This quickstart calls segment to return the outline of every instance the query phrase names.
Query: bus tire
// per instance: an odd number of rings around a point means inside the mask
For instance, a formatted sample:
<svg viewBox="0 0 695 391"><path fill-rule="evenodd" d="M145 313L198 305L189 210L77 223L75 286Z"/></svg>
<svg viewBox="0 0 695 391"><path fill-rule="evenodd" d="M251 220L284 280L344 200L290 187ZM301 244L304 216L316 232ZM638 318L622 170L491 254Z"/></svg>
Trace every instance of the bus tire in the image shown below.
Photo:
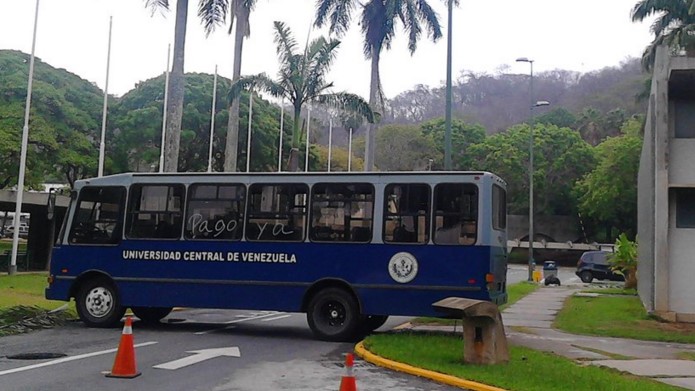
<svg viewBox="0 0 695 391"><path fill-rule="evenodd" d="M171 307L131 307L131 309L135 315L135 316L139 318L142 322L150 324L155 324L159 323L162 319L171 313L172 309Z"/></svg>
<svg viewBox="0 0 695 391"><path fill-rule="evenodd" d="M308 305L307 318L308 323L312 331L319 339L327 341L338 342L349 341L357 334L361 318L359 311L357 302L353 296L345 290L337 288L327 288L320 291L312 297Z"/></svg>
<svg viewBox="0 0 695 391"><path fill-rule="evenodd" d="M363 333L367 334L371 333L380 327L383 326L388 319L388 315L366 315L362 316L362 319L360 327Z"/></svg>
<svg viewBox="0 0 695 391"><path fill-rule="evenodd" d="M76 307L79 317L87 326L100 328L113 327L119 324L125 312L125 308L120 305L120 299L117 291L113 283L108 279L101 277L84 282L80 288L76 300Z"/></svg>

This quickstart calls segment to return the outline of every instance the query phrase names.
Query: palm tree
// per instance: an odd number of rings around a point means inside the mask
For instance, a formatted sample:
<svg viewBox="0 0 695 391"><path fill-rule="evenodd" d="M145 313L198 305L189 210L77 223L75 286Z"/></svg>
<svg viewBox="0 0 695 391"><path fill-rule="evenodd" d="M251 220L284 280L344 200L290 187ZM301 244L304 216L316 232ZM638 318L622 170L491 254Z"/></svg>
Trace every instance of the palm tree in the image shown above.
<svg viewBox="0 0 695 391"><path fill-rule="evenodd" d="M163 171L168 172L176 172L178 169L178 162L184 94L184 59L186 30L188 6L188 0L177 0L176 9L174 48L172 67L169 83L166 118L167 118L164 167ZM153 13L157 10L169 10L169 0L146 0L146 7L150 8Z"/></svg>
<svg viewBox="0 0 695 391"><path fill-rule="evenodd" d="M358 0L317 0L317 9L315 23L316 27L321 27L325 24L330 24L330 32L342 36L347 30L355 7L362 7L360 24L364 39L363 51L367 59L371 60L370 94L369 101L370 106L379 112L383 112L384 100L379 71L379 62L382 49L390 49L391 43L396 33L397 20L400 20L408 36L408 48L411 54L414 53L424 25L433 41L439 40L442 34L437 14L431 7L426 0L370 0L365 3ZM365 160L365 171L373 170L374 164L374 141L375 125L371 124L367 130Z"/></svg>
<svg viewBox="0 0 695 391"><path fill-rule="evenodd" d="M272 80L264 74L243 76L231 84L229 96L230 101L238 98L242 90L257 88L277 98L285 98L292 104L294 115L292 129L292 139L290 156L288 164L291 171L297 171L299 165L298 161L301 138L301 112L304 105L313 102L329 105L335 108L360 114L370 122L374 122L374 114L367 102L357 95L345 92L331 93L330 88L334 85L325 80L328 72L336 56L336 50L340 43L336 40L327 40L323 37L314 40L305 48L304 52L297 52L297 41L292 37L290 29L283 23L276 21L274 25L275 29L275 40L280 66L277 80Z"/></svg>
<svg viewBox="0 0 695 391"><path fill-rule="evenodd" d="M256 4L257 0L203 0L200 5L198 15L203 21L206 33L209 35L217 25L224 23L228 10L230 14L230 22L229 33L231 34L236 19L236 25L234 43L233 81L239 80L241 73L241 64L244 39L250 36L250 28L249 17ZM224 171L237 171L237 157L239 130L239 98L230 102L229 109L224 165Z"/></svg>
<svg viewBox="0 0 695 391"><path fill-rule="evenodd" d="M695 56L695 0L642 0L635 4L631 14L632 22L640 22L652 15L659 15L650 28L655 37L645 50L642 59L642 65L645 70L651 70L653 66L657 47L661 45L668 45L674 53L684 50L687 56Z"/></svg>

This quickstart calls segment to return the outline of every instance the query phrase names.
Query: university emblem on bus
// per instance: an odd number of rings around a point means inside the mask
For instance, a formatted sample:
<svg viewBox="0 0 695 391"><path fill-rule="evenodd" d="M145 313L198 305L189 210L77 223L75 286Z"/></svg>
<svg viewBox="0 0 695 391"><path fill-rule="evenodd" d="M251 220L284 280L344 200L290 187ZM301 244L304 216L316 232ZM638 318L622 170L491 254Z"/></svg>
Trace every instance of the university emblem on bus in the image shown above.
<svg viewBox="0 0 695 391"><path fill-rule="evenodd" d="M416 277L418 270L418 263L416 258L411 254L407 252L399 252L391 257L388 267L390 276L397 282L402 283L407 283L411 281Z"/></svg>

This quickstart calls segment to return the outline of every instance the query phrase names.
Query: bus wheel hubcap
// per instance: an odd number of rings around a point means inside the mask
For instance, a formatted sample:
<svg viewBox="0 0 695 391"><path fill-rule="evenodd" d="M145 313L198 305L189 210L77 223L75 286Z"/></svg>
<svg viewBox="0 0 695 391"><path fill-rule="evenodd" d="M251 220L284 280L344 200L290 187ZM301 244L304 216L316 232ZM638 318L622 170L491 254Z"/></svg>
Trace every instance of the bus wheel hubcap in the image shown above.
<svg viewBox="0 0 695 391"><path fill-rule="evenodd" d="M327 305L328 319L328 323L332 326L339 326L343 324L345 320L345 313L344 308L340 305L336 303L330 303Z"/></svg>
<svg viewBox="0 0 695 391"><path fill-rule="evenodd" d="M98 287L91 290L87 296L85 301L87 312L88 310L89 314L95 317L102 317L107 314L110 310L113 303L113 299L110 291L102 287Z"/></svg>

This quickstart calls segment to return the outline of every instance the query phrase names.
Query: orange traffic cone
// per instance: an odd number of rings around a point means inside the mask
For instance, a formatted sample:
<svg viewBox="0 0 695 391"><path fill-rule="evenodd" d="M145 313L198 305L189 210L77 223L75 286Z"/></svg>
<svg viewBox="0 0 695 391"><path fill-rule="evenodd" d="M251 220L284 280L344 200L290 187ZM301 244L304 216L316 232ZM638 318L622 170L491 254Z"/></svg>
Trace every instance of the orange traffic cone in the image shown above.
<svg viewBox="0 0 695 391"><path fill-rule="evenodd" d="M354 357L352 353L347 353L345 363L346 371L346 375L342 377L340 388L340 391L357 391L355 378L353 374Z"/></svg>
<svg viewBox="0 0 695 391"><path fill-rule="evenodd" d="M133 337L132 332L132 320L130 316L125 318L125 323L113 367L110 373L106 374L107 377L126 378L133 378L141 375L141 372L137 371Z"/></svg>

